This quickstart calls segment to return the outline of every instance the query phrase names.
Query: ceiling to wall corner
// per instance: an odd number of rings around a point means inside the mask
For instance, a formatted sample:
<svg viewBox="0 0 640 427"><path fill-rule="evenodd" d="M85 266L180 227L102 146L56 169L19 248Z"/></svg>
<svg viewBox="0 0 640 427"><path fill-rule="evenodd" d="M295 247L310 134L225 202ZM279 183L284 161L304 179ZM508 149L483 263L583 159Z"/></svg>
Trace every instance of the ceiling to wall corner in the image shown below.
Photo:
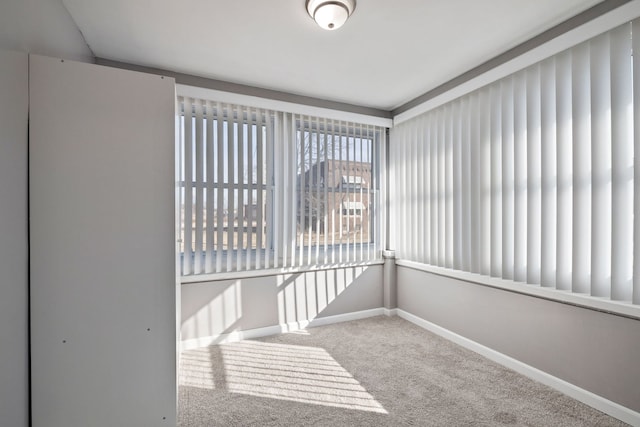
<svg viewBox="0 0 640 427"><path fill-rule="evenodd" d="M304 0L109 0L62 0L69 12L97 57L318 98L386 110L391 110L597 4L601 0L397 0L358 0L355 12L343 27L335 31L323 31L306 13Z"/></svg>

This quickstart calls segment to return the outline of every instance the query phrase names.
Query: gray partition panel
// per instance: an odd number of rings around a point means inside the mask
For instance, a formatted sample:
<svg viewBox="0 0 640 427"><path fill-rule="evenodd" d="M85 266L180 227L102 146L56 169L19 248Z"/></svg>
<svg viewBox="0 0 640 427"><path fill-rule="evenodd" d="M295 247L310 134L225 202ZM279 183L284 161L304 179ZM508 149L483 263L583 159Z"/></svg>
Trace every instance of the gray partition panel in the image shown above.
<svg viewBox="0 0 640 427"><path fill-rule="evenodd" d="M29 420L28 371L28 301L27 192L28 108L28 58L26 54L0 50L0 424L19 427L28 425Z"/></svg>
<svg viewBox="0 0 640 427"><path fill-rule="evenodd" d="M30 174L32 413L34 426L167 426L176 424L176 349L174 157L175 92L173 79L81 63L31 55L30 60Z"/></svg>

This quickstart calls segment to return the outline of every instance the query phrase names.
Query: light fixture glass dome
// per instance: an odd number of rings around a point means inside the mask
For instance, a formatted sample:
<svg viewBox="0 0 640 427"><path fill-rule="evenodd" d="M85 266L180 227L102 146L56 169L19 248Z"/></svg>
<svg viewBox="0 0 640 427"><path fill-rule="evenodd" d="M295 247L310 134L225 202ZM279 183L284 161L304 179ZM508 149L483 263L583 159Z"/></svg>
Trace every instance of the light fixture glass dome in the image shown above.
<svg viewBox="0 0 640 427"><path fill-rule="evenodd" d="M347 9L341 5L333 4L335 3L328 3L318 7L315 12L314 19L321 28L328 30L334 30L340 28L346 21L349 15Z"/></svg>
<svg viewBox="0 0 640 427"><path fill-rule="evenodd" d="M307 0L306 7L309 14L316 22L320 27L326 30L334 30L340 28L347 20L355 8L355 0Z"/></svg>

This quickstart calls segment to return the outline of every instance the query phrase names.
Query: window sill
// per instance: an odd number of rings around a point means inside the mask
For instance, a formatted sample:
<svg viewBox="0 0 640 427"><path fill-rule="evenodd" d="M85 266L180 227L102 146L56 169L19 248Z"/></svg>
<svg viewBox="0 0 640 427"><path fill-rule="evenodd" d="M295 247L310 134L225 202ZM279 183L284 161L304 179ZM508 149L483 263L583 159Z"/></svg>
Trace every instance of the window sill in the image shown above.
<svg viewBox="0 0 640 427"><path fill-rule="evenodd" d="M616 315L640 321L640 306L631 304L630 302L612 301L608 299L549 288L485 276L478 274L428 265L408 260L397 259L396 265L441 276L489 287L571 305Z"/></svg>
<svg viewBox="0 0 640 427"><path fill-rule="evenodd" d="M310 266L298 267L285 267L266 269L246 271L211 273L189 275L180 277L181 284L187 284L226 280L253 278L285 274L291 274L347 268L363 267L375 265L381 265L385 262L380 258L379 260L357 262Z"/></svg>

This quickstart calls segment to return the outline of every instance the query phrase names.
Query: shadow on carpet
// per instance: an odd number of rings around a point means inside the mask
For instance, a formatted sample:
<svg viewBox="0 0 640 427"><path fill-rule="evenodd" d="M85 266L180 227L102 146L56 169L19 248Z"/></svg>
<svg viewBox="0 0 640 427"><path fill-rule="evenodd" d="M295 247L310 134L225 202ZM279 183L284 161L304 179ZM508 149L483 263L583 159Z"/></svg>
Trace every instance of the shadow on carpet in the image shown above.
<svg viewBox="0 0 640 427"><path fill-rule="evenodd" d="M484 426L507 425L530 426L625 426L620 421L397 317L379 316L259 339L212 346L183 352L181 357L179 399L179 427L213 426Z"/></svg>

